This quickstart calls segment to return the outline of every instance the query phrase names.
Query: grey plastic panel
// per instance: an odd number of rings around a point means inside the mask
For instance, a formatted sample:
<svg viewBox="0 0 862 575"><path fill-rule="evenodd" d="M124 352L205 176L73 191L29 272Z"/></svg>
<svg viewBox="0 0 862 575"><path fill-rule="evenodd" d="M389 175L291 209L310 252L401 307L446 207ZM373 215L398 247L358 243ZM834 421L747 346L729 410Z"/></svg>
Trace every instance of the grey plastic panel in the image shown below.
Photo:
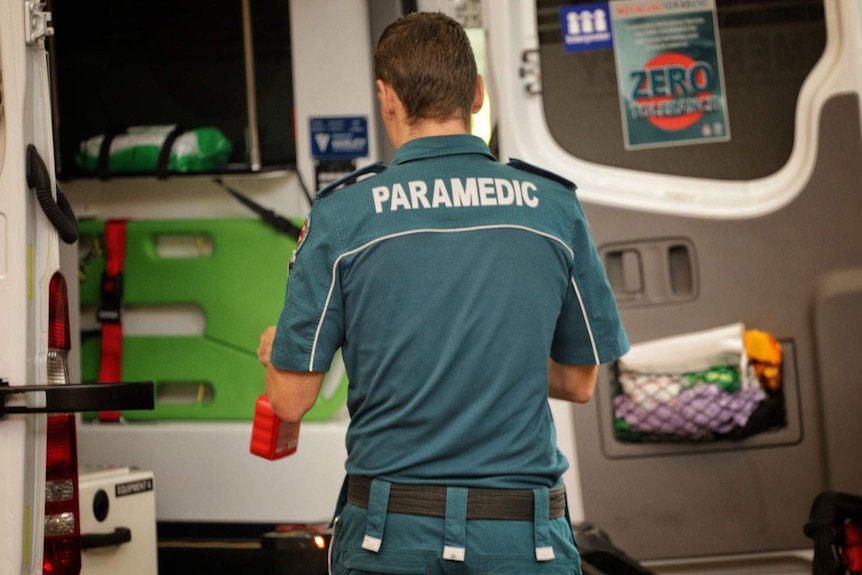
<svg viewBox="0 0 862 575"><path fill-rule="evenodd" d="M584 204L598 247L621 246L632 250L657 238L685 238L694 257L695 297L643 303L620 300L621 315L633 343L740 322L767 331L792 347L798 391L787 411L798 414L793 426L771 438L752 438L740 444L675 451L613 443L603 419L610 391L610 368L602 368L594 402L573 407L579 471L583 490L585 518L610 533L615 543L636 559L664 559L811 548L802 530L816 494L831 487L862 493L862 474L858 470L858 442L862 434L859 394L860 353L855 349L862 340L862 306L858 283L835 290L834 272L862 269L862 195L858 189L862 173L858 102L854 95L835 97L824 106L820 120L818 156L815 170L799 196L788 205L763 217L739 220L714 220L638 212L612 207ZM645 286L652 272L644 270Z"/></svg>
<svg viewBox="0 0 862 575"><path fill-rule="evenodd" d="M819 373L819 390L823 405L825 436L830 488L840 491L859 493L862 474L862 458L860 449L862 422L862 268L856 267L830 273L819 282L814 296L814 317ZM862 250L859 243L849 249Z"/></svg>

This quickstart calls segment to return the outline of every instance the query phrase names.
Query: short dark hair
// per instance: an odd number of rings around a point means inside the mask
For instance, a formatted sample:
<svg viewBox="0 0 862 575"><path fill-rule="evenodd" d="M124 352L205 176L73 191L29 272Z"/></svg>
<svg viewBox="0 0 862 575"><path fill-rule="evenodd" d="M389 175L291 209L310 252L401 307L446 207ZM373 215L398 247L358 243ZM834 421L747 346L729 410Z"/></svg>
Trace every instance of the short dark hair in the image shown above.
<svg viewBox="0 0 862 575"><path fill-rule="evenodd" d="M418 120L446 120L458 113L469 127L477 79L477 69L474 54L465 30L457 21L441 13L419 12L401 17L387 27L381 35L374 52L374 69L376 78L391 84L406 109L408 121L412 123Z"/></svg>

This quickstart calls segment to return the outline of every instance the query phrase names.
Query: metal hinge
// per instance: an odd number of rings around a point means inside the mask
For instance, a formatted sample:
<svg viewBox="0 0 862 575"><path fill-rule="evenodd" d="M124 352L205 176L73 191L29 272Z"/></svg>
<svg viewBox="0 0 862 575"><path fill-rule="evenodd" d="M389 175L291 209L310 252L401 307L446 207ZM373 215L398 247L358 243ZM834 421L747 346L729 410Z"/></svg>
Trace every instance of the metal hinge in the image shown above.
<svg viewBox="0 0 862 575"><path fill-rule="evenodd" d="M25 41L29 45L33 45L40 39L54 34L54 29L49 24L51 17L51 13L43 11L45 3L37 0L28 0L24 2L26 29Z"/></svg>
<svg viewBox="0 0 862 575"><path fill-rule="evenodd" d="M540 62L538 49L528 49L521 52L521 65L519 69L519 77L524 80L525 89L529 94L534 95L541 94L542 90Z"/></svg>

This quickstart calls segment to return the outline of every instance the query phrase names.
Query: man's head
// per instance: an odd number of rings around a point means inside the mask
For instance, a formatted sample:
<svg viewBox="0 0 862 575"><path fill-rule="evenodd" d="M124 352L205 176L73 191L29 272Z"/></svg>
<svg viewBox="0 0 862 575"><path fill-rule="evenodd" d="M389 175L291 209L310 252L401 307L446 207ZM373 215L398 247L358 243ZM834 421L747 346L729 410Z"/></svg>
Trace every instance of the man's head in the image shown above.
<svg viewBox="0 0 862 575"><path fill-rule="evenodd" d="M458 119L469 130L471 113L477 111L477 68L471 46L463 27L453 19L442 14L425 12L403 16L388 26L380 37L374 53L374 69L379 89L381 81L392 88L403 106L406 124L412 125L424 121L444 122Z"/></svg>

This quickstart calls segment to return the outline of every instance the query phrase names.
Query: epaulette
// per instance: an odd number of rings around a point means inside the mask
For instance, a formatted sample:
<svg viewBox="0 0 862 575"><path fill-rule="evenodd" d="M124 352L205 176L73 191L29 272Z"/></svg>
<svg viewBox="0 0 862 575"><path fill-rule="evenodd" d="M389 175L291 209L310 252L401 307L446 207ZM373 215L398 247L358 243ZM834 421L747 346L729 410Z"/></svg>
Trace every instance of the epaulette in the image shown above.
<svg viewBox="0 0 862 575"><path fill-rule="evenodd" d="M320 198L344 186L352 184L364 175L372 174L378 174L386 169L386 165L382 162L376 162L350 173L322 188L317 192L316 197Z"/></svg>
<svg viewBox="0 0 862 575"><path fill-rule="evenodd" d="M538 175L555 181L574 191L577 189L576 184L565 178L559 175L518 159L513 158L507 163L510 167Z"/></svg>

